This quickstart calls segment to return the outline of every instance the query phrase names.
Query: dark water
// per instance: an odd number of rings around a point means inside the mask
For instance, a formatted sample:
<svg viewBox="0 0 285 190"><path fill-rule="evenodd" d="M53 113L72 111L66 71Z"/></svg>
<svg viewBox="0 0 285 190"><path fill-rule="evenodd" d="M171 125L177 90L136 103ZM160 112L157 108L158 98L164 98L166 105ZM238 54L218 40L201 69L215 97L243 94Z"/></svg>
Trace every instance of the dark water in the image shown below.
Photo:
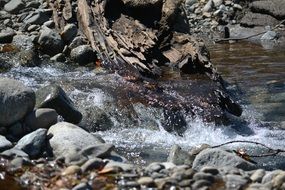
<svg viewBox="0 0 285 190"><path fill-rule="evenodd" d="M231 126L217 126L212 123L204 123L199 117L195 119L191 118L187 119L188 128L183 137L168 133L164 130L160 120L161 112L153 108L146 108L141 105L136 105L132 106L132 111L138 115L139 120L135 126L126 128L128 124L127 119L117 119L127 117L129 111L120 109L113 104L115 100L108 94L108 90L114 90L111 85L116 85L121 76L116 76L109 80L99 71L86 68L74 68L60 64L48 64L41 67L28 68L22 67L16 67L5 73L0 74L0 76L4 76L18 79L34 89L53 83L60 84L68 94L74 101L78 107L84 108L94 106L110 111L111 119L115 125L113 129L102 132L98 132L106 141L112 143L131 160L135 163L144 165L148 162L159 161L165 161L168 153L172 145L177 144L186 150L204 143L212 145L216 145L234 140L248 140L263 143L270 147L275 148L285 149L285 128L284 124L285 118L285 81L284 77L285 67L285 50L281 49L273 49L269 50L259 46L249 43L238 43L234 44L218 44L210 46L211 58L212 62L217 66L218 70L229 84L228 88L240 101L244 109L242 117L243 123L236 122ZM95 85L95 81L109 87L104 91L99 85ZM239 148L244 148L252 149L249 145L237 144ZM253 149L257 151L261 149Z"/></svg>

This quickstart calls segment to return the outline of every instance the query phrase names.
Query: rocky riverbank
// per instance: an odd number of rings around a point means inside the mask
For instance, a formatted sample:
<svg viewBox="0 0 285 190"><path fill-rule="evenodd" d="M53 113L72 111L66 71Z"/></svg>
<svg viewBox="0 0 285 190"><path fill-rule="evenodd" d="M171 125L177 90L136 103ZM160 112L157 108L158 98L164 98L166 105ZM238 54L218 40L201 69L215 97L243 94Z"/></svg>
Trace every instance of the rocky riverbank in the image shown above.
<svg viewBox="0 0 285 190"><path fill-rule="evenodd" d="M135 126L144 122L138 120L146 116L135 111L138 106L156 108L159 113L158 117L167 131L183 135L187 125L182 113L186 112L193 117L200 115L205 121L230 122L231 117L240 116L242 111L240 107L227 92L222 79L210 62L208 53L203 42L188 35L189 24L191 33L199 32L204 27L212 26L222 28L229 23L234 25L240 22L238 18L234 21L233 17L244 11L247 4L237 1L186 1L187 12L179 11L179 4L172 1L146 1L147 7L139 1L112 1L107 3L83 1L43 1L5 0L0 2L0 44L0 74L17 67L40 67L45 64L55 65L61 63L75 67L85 66L90 69L105 67L108 71L99 71L100 77L98 81L87 81L85 88L89 85L95 85L107 94L112 94L110 104L118 104L128 108L125 115L113 114L118 110L109 105L104 109L98 109L89 105L88 109L82 110L79 104L75 104L59 84L48 84L32 89L17 80L0 77L0 188L12 189L149 189L285 189L285 172L275 167L261 169L263 164L256 164L229 149L214 148L204 144L187 152L175 145L164 163L152 163L147 166L134 165L121 155L114 145L106 143L101 137L92 133L99 130L107 130L113 126L110 114L119 122L127 117L131 118L130 126ZM171 72L180 80L170 80L165 76ZM152 12L147 19L140 17L146 10ZM191 14L186 24L183 19L184 14ZM105 12L104 17L100 16L102 5ZM172 18L179 18L181 22L174 22ZM158 16L155 11L161 12L163 17ZM112 6L118 7L118 11L113 11ZM273 16L279 21L283 17ZM120 74L109 74L115 71Z"/></svg>

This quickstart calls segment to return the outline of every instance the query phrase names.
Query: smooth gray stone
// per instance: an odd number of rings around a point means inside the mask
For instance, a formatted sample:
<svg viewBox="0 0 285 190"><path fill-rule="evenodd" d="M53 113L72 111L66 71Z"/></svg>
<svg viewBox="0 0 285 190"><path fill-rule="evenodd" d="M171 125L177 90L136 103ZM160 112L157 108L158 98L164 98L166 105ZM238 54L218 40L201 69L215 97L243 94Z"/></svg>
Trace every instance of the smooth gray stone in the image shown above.
<svg viewBox="0 0 285 190"><path fill-rule="evenodd" d="M124 171L131 171L135 169L135 166L132 164L125 163L113 161L109 161L104 168L111 168L116 167L120 168Z"/></svg>
<svg viewBox="0 0 285 190"><path fill-rule="evenodd" d="M62 52L64 48L64 43L60 36L56 31L44 26L40 32L40 36L39 37L38 42L42 51L47 54L51 56L53 56L57 54Z"/></svg>
<svg viewBox="0 0 285 190"><path fill-rule="evenodd" d="M64 122L60 122L50 127L48 131L48 135L52 137L49 140L50 145L52 149L53 153L55 157L64 157L64 158L68 157L76 152L81 155L80 152L87 147L100 145L101 143L96 137L79 127L70 123Z"/></svg>
<svg viewBox="0 0 285 190"><path fill-rule="evenodd" d="M9 157L15 157L13 158L17 157L20 157L29 158L29 155L25 153L25 152L21 150L16 148L12 148L12 149L7 150L1 153L0 155L3 155Z"/></svg>
<svg viewBox="0 0 285 190"><path fill-rule="evenodd" d="M257 170L252 174L250 178L252 181L252 182L256 182L260 183L262 180L262 179L266 173L264 169L259 169Z"/></svg>
<svg viewBox="0 0 285 190"><path fill-rule="evenodd" d="M102 159L96 158L92 158L94 159L91 159L84 163L81 167L81 169L83 173L89 171L89 170L98 169L102 169L106 164Z"/></svg>
<svg viewBox="0 0 285 190"><path fill-rule="evenodd" d="M90 47L92 46L86 45L81 45L71 50L70 57L74 62L78 63L78 64L83 66L96 61L97 57L96 52Z"/></svg>
<svg viewBox="0 0 285 190"><path fill-rule="evenodd" d="M35 103L35 95L34 91L30 88L26 87L20 82L13 79L4 78L0 78L0 126L4 126L5 127L17 122L18 121L22 119L25 115L33 110Z"/></svg>
<svg viewBox="0 0 285 190"><path fill-rule="evenodd" d="M48 85L36 91L36 107L39 108L50 108L55 109L57 113L63 117L65 121L70 122L75 124L80 122L82 118L82 114L75 108L73 103L71 99L69 98L61 87L57 85Z"/></svg>
<svg viewBox="0 0 285 190"><path fill-rule="evenodd" d="M17 157L13 159L10 163L10 167L14 169L19 169L23 167L24 166L32 165L32 162L31 164L30 160L27 159L22 157Z"/></svg>
<svg viewBox="0 0 285 190"><path fill-rule="evenodd" d="M274 178L282 172L282 170L276 170L268 172L267 172L262 179L262 182L260 183L265 184L272 181L273 177Z"/></svg>
<svg viewBox="0 0 285 190"><path fill-rule="evenodd" d="M252 170L256 169L256 165L253 164L245 160L233 153L231 153L219 148L210 148L204 150L197 155L193 163L193 168L197 170L201 170L204 166L208 166L217 167L217 168L226 166L229 167L234 167L239 168L245 170Z"/></svg>
<svg viewBox="0 0 285 190"><path fill-rule="evenodd" d="M12 143L11 142L7 140L5 136L0 135L0 152L4 151L13 147Z"/></svg>
<svg viewBox="0 0 285 190"><path fill-rule="evenodd" d="M83 149L81 152L82 155L90 159L91 158L93 157L104 158L108 157L110 155L111 151L113 151L115 147L113 147L115 146L111 144L107 144L103 143L105 144L101 144L90 146L89 146Z"/></svg>
<svg viewBox="0 0 285 190"><path fill-rule="evenodd" d="M25 18L24 23L31 25L35 24L36 25L41 25L50 19L50 17L46 14L48 13L41 11L37 11L39 12L34 12L29 15Z"/></svg>
<svg viewBox="0 0 285 190"><path fill-rule="evenodd" d="M225 177L226 185L227 189L236 190L244 189L246 187L249 182L249 180L239 175L234 175L230 174Z"/></svg>
<svg viewBox="0 0 285 190"><path fill-rule="evenodd" d="M10 0L4 7L5 11L9 12L13 14L15 14L19 13L19 11L23 9L25 6L24 2L21 0Z"/></svg>
<svg viewBox="0 0 285 190"><path fill-rule="evenodd" d="M285 5L284 0L269 0L265 1L255 1L250 4L251 10L253 10L255 12L264 13L262 14L267 14L271 15L280 20L285 18Z"/></svg>
<svg viewBox="0 0 285 190"><path fill-rule="evenodd" d="M54 109L46 108L39 108L29 114L25 119L25 124L31 128L32 130L36 130L40 128L44 128L47 129L51 126L57 123L57 119L58 115L57 113Z"/></svg>
<svg viewBox="0 0 285 190"><path fill-rule="evenodd" d="M26 135L18 141L18 142L15 147L15 148L23 150L26 153L32 158L34 158L40 155L40 154L43 150L44 147L46 143L46 139L47 129L43 129L41 128L31 133Z"/></svg>

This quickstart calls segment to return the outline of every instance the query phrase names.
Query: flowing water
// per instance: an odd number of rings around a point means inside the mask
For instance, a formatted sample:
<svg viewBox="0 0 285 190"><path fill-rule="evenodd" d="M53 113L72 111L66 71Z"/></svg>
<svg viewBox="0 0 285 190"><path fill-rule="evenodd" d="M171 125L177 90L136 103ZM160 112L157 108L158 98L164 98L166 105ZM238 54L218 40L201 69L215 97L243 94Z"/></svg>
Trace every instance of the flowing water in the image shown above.
<svg viewBox="0 0 285 190"><path fill-rule="evenodd" d="M152 161L166 161L167 155L172 145L177 144L188 151L191 147L206 143L212 145L217 145L228 141L237 140L248 140L263 143L270 147L275 148L285 149L285 77L285 50L275 49L267 50L251 43L244 42L233 44L219 44L209 47L212 61L224 78L230 84L228 88L235 96L239 97L244 110L242 117L243 121L237 120L230 126L216 126L211 123L205 123L199 118L187 120L188 124L188 128L183 137L168 133L164 130L160 120L161 113L153 108L143 108L138 105L133 108L139 117L136 127L125 127L127 124L127 119L118 120L118 118L125 118L128 111L119 109L112 104L117 101L124 101L119 99L115 100L108 92L114 90L113 88L121 77L115 74L111 78L105 77L104 72L87 68L78 68L61 64L45 64L44 66L31 68L17 67L12 69L8 72L0 74L3 76L15 78L22 81L27 85L35 89L52 83L56 83L61 85L79 108L93 105L103 109L111 110L111 117L112 121L115 125L113 129L102 132L98 132L106 141L112 143L133 162L142 165ZM240 144L236 146L242 147L245 146L250 149L249 145ZM285 167L282 162L278 167ZM112 117L112 113L118 117Z"/></svg>

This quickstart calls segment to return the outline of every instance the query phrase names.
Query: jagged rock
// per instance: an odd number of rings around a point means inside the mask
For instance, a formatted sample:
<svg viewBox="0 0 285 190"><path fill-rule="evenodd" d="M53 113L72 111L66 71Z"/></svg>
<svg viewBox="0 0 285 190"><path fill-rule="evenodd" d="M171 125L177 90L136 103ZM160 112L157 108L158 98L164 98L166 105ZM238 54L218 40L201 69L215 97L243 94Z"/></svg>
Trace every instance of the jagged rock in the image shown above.
<svg viewBox="0 0 285 190"><path fill-rule="evenodd" d="M41 109L37 109L29 114L25 119L25 124L31 128L32 130L36 130L40 128L44 128L47 129L51 126L55 124L56 124L58 115L56 111L54 109L44 108L39 108Z"/></svg>
<svg viewBox="0 0 285 190"><path fill-rule="evenodd" d="M75 124L80 122L82 118L82 114L75 108L73 103L60 86L56 85L48 85L36 91L36 107L39 108L50 108L55 109L57 113L63 117L65 121L70 122Z"/></svg>
<svg viewBox="0 0 285 190"><path fill-rule="evenodd" d="M21 0L10 0L9 3L5 4L4 9L8 12L15 14L19 13L19 11L23 9L25 7L25 3Z"/></svg>
<svg viewBox="0 0 285 190"><path fill-rule="evenodd" d="M27 114L33 110L35 103L35 95L34 91L30 88L26 87L20 82L12 79L4 78L0 78L0 108L1 106L0 113L0 125L3 126L8 126L20 120L21 119Z"/></svg>

